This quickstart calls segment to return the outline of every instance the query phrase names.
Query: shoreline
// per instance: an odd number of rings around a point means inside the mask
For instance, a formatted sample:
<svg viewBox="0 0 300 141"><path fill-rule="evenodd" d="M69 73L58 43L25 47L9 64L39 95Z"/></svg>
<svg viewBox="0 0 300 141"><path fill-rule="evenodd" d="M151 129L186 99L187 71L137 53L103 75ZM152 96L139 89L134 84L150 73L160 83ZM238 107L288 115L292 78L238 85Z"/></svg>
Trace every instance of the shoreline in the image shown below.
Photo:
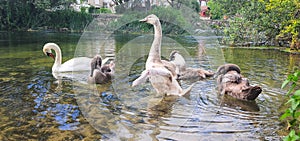
<svg viewBox="0 0 300 141"><path fill-rule="evenodd" d="M289 53L291 54L300 55L300 50L290 50L290 48L284 47L268 46L270 47L266 46L249 46L251 47L237 46L233 47L227 46L222 45L221 48L227 48L242 49L249 49L264 50L277 50L283 52Z"/></svg>
<svg viewBox="0 0 300 141"><path fill-rule="evenodd" d="M222 50L224 48L233 48L248 49L265 50L277 50L283 52L289 53L291 54L300 55L300 50L290 50L290 48L288 47L270 46L234 46L226 45L222 44L221 46ZM64 33L69 34L76 33L80 34L89 31L78 31L60 30L23 30L19 31L15 30L16 31L10 31L0 30L0 33L10 33L8 32L15 33L19 32L36 33ZM139 34L137 33L132 33L135 34ZM123 32L122 34L124 34Z"/></svg>

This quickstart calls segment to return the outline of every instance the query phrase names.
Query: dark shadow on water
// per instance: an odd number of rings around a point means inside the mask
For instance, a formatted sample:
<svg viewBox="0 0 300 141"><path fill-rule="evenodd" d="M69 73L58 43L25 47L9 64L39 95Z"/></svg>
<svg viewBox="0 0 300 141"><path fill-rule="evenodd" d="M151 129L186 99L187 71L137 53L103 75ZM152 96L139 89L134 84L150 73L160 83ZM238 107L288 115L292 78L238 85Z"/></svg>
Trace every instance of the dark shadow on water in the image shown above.
<svg viewBox="0 0 300 141"><path fill-rule="evenodd" d="M150 119L153 120L157 119L158 118L165 117L167 118L171 116L171 112L173 108L172 107L175 102L176 102L179 97L180 96L168 95L170 96L164 95L162 99L156 101L158 102L154 103L151 103L151 105L152 106L148 107L148 114ZM149 101L151 101L150 99Z"/></svg>
<svg viewBox="0 0 300 141"><path fill-rule="evenodd" d="M256 101L250 101L242 100L232 97L228 95L220 95L219 97L221 102L221 106L228 107L234 109L245 111L254 112L258 112L260 110L258 104L257 105Z"/></svg>

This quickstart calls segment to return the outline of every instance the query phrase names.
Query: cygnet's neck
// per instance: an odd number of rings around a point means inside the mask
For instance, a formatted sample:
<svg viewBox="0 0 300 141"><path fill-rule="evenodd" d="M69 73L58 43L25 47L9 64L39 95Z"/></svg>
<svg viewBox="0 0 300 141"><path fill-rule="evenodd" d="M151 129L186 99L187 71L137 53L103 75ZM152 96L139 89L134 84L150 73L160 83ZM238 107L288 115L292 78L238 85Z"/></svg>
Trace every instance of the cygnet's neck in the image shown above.
<svg viewBox="0 0 300 141"><path fill-rule="evenodd" d="M149 54L147 61L148 62L161 62L161 47L162 33L161 24L158 20L154 25L154 38Z"/></svg>

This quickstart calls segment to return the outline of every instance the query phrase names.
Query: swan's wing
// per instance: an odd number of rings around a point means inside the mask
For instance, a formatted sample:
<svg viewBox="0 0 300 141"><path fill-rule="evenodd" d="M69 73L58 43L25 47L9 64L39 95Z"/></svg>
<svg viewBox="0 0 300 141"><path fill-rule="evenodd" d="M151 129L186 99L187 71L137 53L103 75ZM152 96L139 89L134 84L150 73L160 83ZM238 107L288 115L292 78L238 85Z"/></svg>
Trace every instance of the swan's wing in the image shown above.
<svg viewBox="0 0 300 141"><path fill-rule="evenodd" d="M133 81L132 86L133 87L145 82L146 82L147 78L149 77L149 73L148 70L144 70L141 74L141 76L137 78L137 79Z"/></svg>
<svg viewBox="0 0 300 141"><path fill-rule="evenodd" d="M177 66L176 66L174 62L170 62L165 60L162 60L162 62L165 68L169 70L173 75L173 76L177 76L178 73L179 75L179 70Z"/></svg>
<svg viewBox="0 0 300 141"><path fill-rule="evenodd" d="M186 94L190 93L190 92L192 88L195 84L194 82L193 84L188 87L189 88L184 89L182 93L181 93L178 95L182 96Z"/></svg>
<svg viewBox="0 0 300 141"><path fill-rule="evenodd" d="M78 71L87 71L91 70L90 61L91 63L91 58L83 57L76 57L78 58L73 58L67 61L60 66L59 72Z"/></svg>
<svg viewBox="0 0 300 141"><path fill-rule="evenodd" d="M146 82L146 81L149 77L150 76L158 75L167 77L171 77L172 76L170 71L166 70L168 69L158 68L150 68L152 69L144 70L141 75L141 76L137 78L137 79L133 81L132 86L133 87L145 82Z"/></svg>
<svg viewBox="0 0 300 141"><path fill-rule="evenodd" d="M149 75L159 75L168 77L172 76L170 71L164 68L150 68L152 69L148 69L149 73Z"/></svg>

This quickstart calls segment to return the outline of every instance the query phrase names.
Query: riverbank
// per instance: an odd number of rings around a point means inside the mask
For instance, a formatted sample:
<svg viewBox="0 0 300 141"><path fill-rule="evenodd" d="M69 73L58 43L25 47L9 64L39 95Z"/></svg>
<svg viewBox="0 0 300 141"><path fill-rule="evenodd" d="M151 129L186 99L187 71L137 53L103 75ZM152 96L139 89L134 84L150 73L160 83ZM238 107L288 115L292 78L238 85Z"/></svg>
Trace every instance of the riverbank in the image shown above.
<svg viewBox="0 0 300 141"><path fill-rule="evenodd" d="M44 36L47 34L57 33L62 35L67 36L68 34L72 34L72 35L76 34L76 36L80 36L85 32L83 31L76 31L78 32L67 30L59 30L47 29L47 27L44 27L36 30L18 31L0 31L0 36L9 35L13 35L20 34L26 36L31 36L29 35L38 36L42 35ZM234 46L222 45L219 47L224 48L238 48L245 49L264 50L277 50L283 52L292 53L290 54L295 54L299 55L300 54L300 50L291 50L291 49L287 47L271 46ZM171 35L165 35L171 38L175 39L180 42L183 39L179 38L181 36ZM142 33L134 32L136 33L123 33L133 36L138 36ZM116 33L110 32L112 33L105 33L108 34L119 34L121 33ZM183 44L187 44L185 41ZM87 30L86 32L88 32ZM131 40L130 38L129 40Z"/></svg>
<svg viewBox="0 0 300 141"><path fill-rule="evenodd" d="M234 48L247 49L262 50L277 50L283 52L289 53L297 55L300 55L300 50L291 50L291 49L286 47L266 46L250 46L252 47L238 46L233 47L227 46L221 46L221 48Z"/></svg>

